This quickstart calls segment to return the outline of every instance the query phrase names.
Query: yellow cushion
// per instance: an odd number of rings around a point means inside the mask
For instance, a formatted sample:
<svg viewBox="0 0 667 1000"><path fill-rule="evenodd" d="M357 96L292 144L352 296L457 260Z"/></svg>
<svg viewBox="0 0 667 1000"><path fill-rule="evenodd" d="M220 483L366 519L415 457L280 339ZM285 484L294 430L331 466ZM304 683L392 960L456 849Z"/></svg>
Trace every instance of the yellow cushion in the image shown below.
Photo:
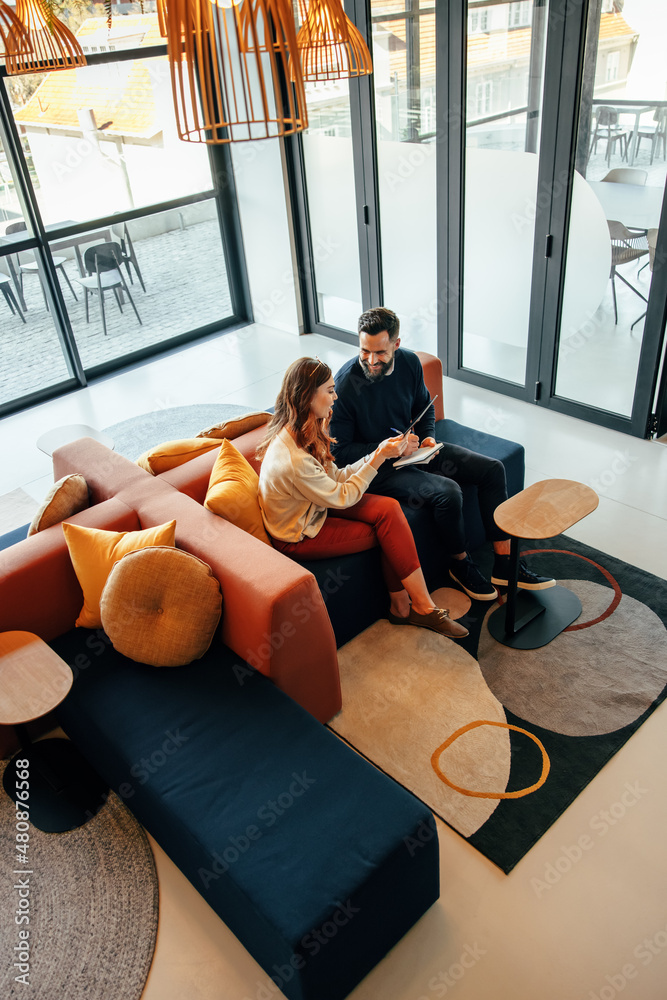
<svg viewBox="0 0 667 1000"><path fill-rule="evenodd" d="M156 546L129 553L116 563L109 575L100 600L102 626L116 650L135 661L161 667L185 665L202 656L208 650L221 616L222 598L219 584L208 565L196 556L175 548Z"/></svg>
<svg viewBox="0 0 667 1000"><path fill-rule="evenodd" d="M60 522L89 507L89 495L88 488L85 478L78 474L69 474L53 484L38 511L35 515L28 529L28 536L33 534Z"/></svg>
<svg viewBox="0 0 667 1000"><path fill-rule="evenodd" d="M136 460L136 464L153 475L156 475L176 467L219 446L219 441L214 438L198 438L186 439L166 442L147 451Z"/></svg>
<svg viewBox="0 0 667 1000"><path fill-rule="evenodd" d="M220 447L220 451L212 471L204 504L212 512L222 517L270 545L272 545L264 527L258 500L259 477L247 461L229 440L224 439Z"/></svg>
<svg viewBox="0 0 667 1000"><path fill-rule="evenodd" d="M115 563L125 555L133 550L155 545L174 546L176 520L164 524L143 530L119 532L84 527L64 522L63 528L70 555L76 575L83 591L84 603L76 622L77 626L92 628L101 627L100 598L108 576Z"/></svg>
<svg viewBox="0 0 667 1000"><path fill-rule="evenodd" d="M199 433L196 437L202 437L220 439L232 439L267 423L271 419L271 414L265 411L256 411L211 426Z"/></svg>

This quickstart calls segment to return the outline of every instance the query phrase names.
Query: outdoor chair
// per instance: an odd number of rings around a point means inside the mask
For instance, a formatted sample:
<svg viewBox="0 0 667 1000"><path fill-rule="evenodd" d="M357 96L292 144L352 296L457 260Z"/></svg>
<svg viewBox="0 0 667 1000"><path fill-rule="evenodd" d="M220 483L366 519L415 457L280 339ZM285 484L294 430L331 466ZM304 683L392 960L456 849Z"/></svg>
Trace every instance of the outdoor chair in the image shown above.
<svg viewBox="0 0 667 1000"><path fill-rule="evenodd" d="M658 228L653 228L649 230L648 229L647 238L649 257L648 265L651 273L653 272L658 232ZM632 323L630 329L632 330L636 324L642 320L646 315L646 310L645 312Z"/></svg>
<svg viewBox="0 0 667 1000"><path fill-rule="evenodd" d="M611 242L612 258L610 277L612 285L615 319L615 324L619 323L618 318L615 282L616 276L646 302L647 298L616 269L621 265L636 260L649 253L649 246L646 235L642 233L633 232L620 222L615 220L608 220L608 224Z"/></svg>
<svg viewBox="0 0 667 1000"><path fill-rule="evenodd" d="M622 183L645 187L648 176L647 171L631 167L626 168L612 168L602 179L603 182Z"/></svg>
<svg viewBox="0 0 667 1000"><path fill-rule="evenodd" d="M20 254L16 254L17 269L19 274L19 281L23 293L23 275L35 274L39 277L45 304L48 311L49 305L38 262L34 257L28 263L20 264ZM66 258L62 256L52 256L52 260L55 268L61 272L75 300L78 300L70 280L65 269L64 265ZM9 234L27 231L27 226L23 221L12 223L6 227L6 233Z"/></svg>
<svg viewBox="0 0 667 1000"><path fill-rule="evenodd" d="M86 248L83 259L86 276L75 280L83 287L85 294L86 322L89 322L89 307L88 296L95 293L99 295L104 335L107 336L107 330L104 297L106 292L113 291L119 308L122 314L122 297L125 293L141 326L142 321L121 271L123 259L120 245L112 240Z"/></svg>
<svg viewBox="0 0 667 1000"><path fill-rule="evenodd" d="M637 135L637 151L638 153L642 139L650 139L651 143L650 164L652 165L656 150L662 146L663 155L663 159L667 159L667 140L666 136L667 126L667 108L662 107L656 109L654 113L654 123L640 124Z"/></svg>
<svg viewBox="0 0 667 1000"><path fill-rule="evenodd" d="M114 226L112 228L119 241L123 260L131 283L133 284L133 279L131 269L131 265L135 270L143 291L146 291L144 283L128 228L126 224L122 224L122 229L120 225Z"/></svg>
<svg viewBox="0 0 667 1000"><path fill-rule="evenodd" d="M619 113L615 108L606 106L599 106L596 112L596 122L589 151L589 158L596 150L598 141L606 140L605 158L609 166L612 151L616 143L620 141L621 147L621 155L623 159L628 159L628 149L630 133L618 124Z"/></svg>
<svg viewBox="0 0 667 1000"><path fill-rule="evenodd" d="M0 290L10 308L12 314L18 314L24 324L27 323L13 290L10 277L0 272Z"/></svg>

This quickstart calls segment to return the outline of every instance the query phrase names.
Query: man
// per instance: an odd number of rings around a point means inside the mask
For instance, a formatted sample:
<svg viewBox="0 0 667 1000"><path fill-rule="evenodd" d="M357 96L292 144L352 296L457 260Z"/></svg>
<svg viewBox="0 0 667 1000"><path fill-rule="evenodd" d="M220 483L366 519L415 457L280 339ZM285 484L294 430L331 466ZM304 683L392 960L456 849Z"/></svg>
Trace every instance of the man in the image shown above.
<svg viewBox="0 0 667 1000"><path fill-rule="evenodd" d="M502 462L447 442L427 465L417 465L396 469L391 462L384 464L372 484L372 492L407 502L416 497L432 510L439 537L450 557L449 575L472 600L491 601L498 597L496 586L508 586L510 540L495 524L493 512L507 497L505 471ZM353 462L375 448L380 441L406 429L430 401L417 354L400 348L399 319L391 310L380 307L364 312L358 322L359 356L345 363L335 377L337 399L330 424L330 434L337 442L333 447L337 465L342 466ZM495 558L491 580L486 580L466 551L461 486L469 484L477 486L480 511L487 537L493 544ZM436 445L434 407L430 405L409 436L404 458L423 446ZM540 590L555 586L555 580L534 575L521 559L519 570L518 587L530 590Z"/></svg>

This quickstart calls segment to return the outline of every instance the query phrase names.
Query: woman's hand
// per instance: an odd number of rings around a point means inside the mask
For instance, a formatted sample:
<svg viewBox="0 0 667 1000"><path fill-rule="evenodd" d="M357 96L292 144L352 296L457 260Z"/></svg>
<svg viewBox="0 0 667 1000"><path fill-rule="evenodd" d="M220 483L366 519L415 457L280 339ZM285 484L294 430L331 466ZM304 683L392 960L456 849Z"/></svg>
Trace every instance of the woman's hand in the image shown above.
<svg viewBox="0 0 667 1000"><path fill-rule="evenodd" d="M403 454L407 446L407 440L402 434L398 436L386 439L379 444L371 460L371 465L377 470L386 459L397 458Z"/></svg>

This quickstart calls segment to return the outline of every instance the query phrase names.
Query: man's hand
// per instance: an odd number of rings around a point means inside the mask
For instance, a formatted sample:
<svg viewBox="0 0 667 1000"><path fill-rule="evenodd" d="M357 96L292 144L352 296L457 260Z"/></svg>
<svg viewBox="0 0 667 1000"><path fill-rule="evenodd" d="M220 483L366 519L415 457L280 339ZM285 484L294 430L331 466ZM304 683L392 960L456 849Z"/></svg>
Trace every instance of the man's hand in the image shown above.
<svg viewBox="0 0 667 1000"><path fill-rule="evenodd" d="M407 457L411 455L420 447L419 440L418 436L412 433L407 435L406 442L406 446L403 452L403 457Z"/></svg>
<svg viewBox="0 0 667 1000"><path fill-rule="evenodd" d="M421 443L421 447L434 447L437 443L435 439L431 437L425 437Z"/></svg>

